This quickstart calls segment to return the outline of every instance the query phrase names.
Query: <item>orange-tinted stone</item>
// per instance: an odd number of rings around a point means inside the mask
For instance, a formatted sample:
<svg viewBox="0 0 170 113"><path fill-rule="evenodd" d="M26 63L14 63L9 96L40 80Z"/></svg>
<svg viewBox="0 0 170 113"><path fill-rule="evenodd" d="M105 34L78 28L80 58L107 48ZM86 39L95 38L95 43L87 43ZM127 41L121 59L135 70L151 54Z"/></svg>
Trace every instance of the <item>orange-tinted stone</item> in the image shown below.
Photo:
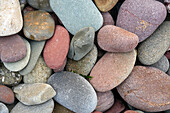
<svg viewBox="0 0 170 113"><path fill-rule="evenodd" d="M14 99L14 94L12 90L9 88L3 85L0 85L0 102L2 102L8 104L12 104L13 103L15 98Z"/></svg>

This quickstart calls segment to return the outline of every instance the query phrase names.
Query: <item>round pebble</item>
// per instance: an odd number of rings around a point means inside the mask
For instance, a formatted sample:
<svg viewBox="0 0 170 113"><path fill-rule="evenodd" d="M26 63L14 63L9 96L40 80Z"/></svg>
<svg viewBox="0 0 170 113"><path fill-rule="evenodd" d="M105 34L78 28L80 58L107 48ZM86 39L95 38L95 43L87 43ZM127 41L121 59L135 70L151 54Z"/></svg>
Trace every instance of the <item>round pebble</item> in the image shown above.
<svg viewBox="0 0 170 113"><path fill-rule="evenodd" d="M71 111L63 106L57 103L55 103L55 105L54 109L52 113L76 113L72 111Z"/></svg>
<svg viewBox="0 0 170 113"><path fill-rule="evenodd" d="M0 85L0 102L2 102L6 104L12 104L13 103L15 98L14 95L13 91L9 88L3 85Z"/></svg>
<svg viewBox="0 0 170 113"><path fill-rule="evenodd" d="M110 13L108 12L104 12L106 13L102 13L103 19L103 26L108 25L114 25L114 21Z"/></svg>
<svg viewBox="0 0 170 113"><path fill-rule="evenodd" d="M9 113L9 111L5 104L4 104L0 102L0 113Z"/></svg>

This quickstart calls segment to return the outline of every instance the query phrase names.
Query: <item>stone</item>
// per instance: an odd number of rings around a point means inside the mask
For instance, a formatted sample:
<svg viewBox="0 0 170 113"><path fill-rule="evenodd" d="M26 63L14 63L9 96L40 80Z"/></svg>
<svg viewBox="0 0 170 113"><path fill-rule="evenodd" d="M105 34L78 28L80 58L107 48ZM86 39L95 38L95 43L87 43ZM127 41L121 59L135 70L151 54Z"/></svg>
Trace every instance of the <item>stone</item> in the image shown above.
<svg viewBox="0 0 170 113"><path fill-rule="evenodd" d="M165 113L170 113L170 110L166 110L168 111L165 111Z"/></svg>
<svg viewBox="0 0 170 113"><path fill-rule="evenodd" d="M103 23L103 19L101 13L100 13L95 5L92 0L83 0L79 1L71 0L58 0L56 3L56 0L50 0L50 4L52 9L56 14L59 18L63 24L70 33L74 35L81 29L85 27L93 27L95 30L96 31L101 27Z"/></svg>
<svg viewBox="0 0 170 113"><path fill-rule="evenodd" d="M12 35L17 33L22 29L23 25L23 21L21 11L19 0L1 0L0 7L0 29L1 27L0 32L0 36L7 36Z"/></svg>
<svg viewBox="0 0 170 113"><path fill-rule="evenodd" d="M47 42L44 49L43 54L43 55L45 62L49 68L50 67L52 69L58 69L62 67L67 56L67 55L69 48L70 39L68 31L63 27L59 25L56 26L56 27L54 36L49 40Z"/></svg>
<svg viewBox="0 0 170 113"><path fill-rule="evenodd" d="M138 112L130 110L128 110L123 113L138 113Z"/></svg>
<svg viewBox="0 0 170 113"><path fill-rule="evenodd" d="M170 66L167 73L170 77Z"/></svg>
<svg viewBox="0 0 170 113"><path fill-rule="evenodd" d="M4 104L0 102L0 113L9 113L9 111L5 104Z"/></svg>
<svg viewBox="0 0 170 113"><path fill-rule="evenodd" d="M117 26L122 28L137 35L139 38L139 42L141 42L150 36L158 27L161 23L165 20L167 13L165 6L160 2L155 0L127 0L121 5L117 18L116 26L117 24ZM140 13L143 12L145 13Z"/></svg>
<svg viewBox="0 0 170 113"><path fill-rule="evenodd" d="M27 49L25 44L21 37L18 35L11 35L13 36L1 37L0 40L0 58L2 62L15 62L20 60L24 58L26 54Z"/></svg>
<svg viewBox="0 0 170 113"><path fill-rule="evenodd" d="M156 112L168 110L170 107L170 77L166 74L158 69L153 67L135 66L132 72L129 76L122 84L117 87L118 92L123 99L129 104L138 109L149 112Z"/></svg>
<svg viewBox="0 0 170 113"><path fill-rule="evenodd" d="M71 111L58 103L55 103L55 105L54 109L52 113L76 113L72 111Z"/></svg>
<svg viewBox="0 0 170 113"><path fill-rule="evenodd" d="M49 12L53 12L50 6L49 1L50 0L27 0L29 5L35 8L40 10L44 10Z"/></svg>
<svg viewBox="0 0 170 113"><path fill-rule="evenodd" d="M94 44L95 32L94 28L90 27L85 27L87 28L83 28L78 31L74 36L71 41L68 55L69 58L77 61L81 59L93 48Z"/></svg>
<svg viewBox="0 0 170 113"><path fill-rule="evenodd" d="M55 23L53 19L50 14L44 11L40 10L36 11L30 11L26 13L24 13L24 26L23 31L25 36L29 39L39 41L50 39L53 36L55 28Z"/></svg>
<svg viewBox="0 0 170 113"><path fill-rule="evenodd" d="M66 70L71 72L72 71L73 71L78 74L87 75L88 75L95 64L97 60L97 53L98 55L97 47L94 45L93 49L84 57L82 59L78 61L72 60L73 59L68 59L67 65L66 66Z"/></svg>
<svg viewBox="0 0 170 113"><path fill-rule="evenodd" d="M114 96L112 92L110 91L106 91L108 92L97 92L97 96L98 100L96 109L94 110L104 112L110 108L110 106L111 108L114 103Z"/></svg>
<svg viewBox="0 0 170 113"><path fill-rule="evenodd" d="M23 11L24 14L30 11L35 11L35 9L30 6L26 6Z"/></svg>
<svg viewBox="0 0 170 113"><path fill-rule="evenodd" d="M12 104L13 103L15 98L14 95L13 91L9 88L7 86L1 85L0 86L0 102L2 102L6 104Z"/></svg>
<svg viewBox="0 0 170 113"><path fill-rule="evenodd" d="M95 112L91 112L94 113L103 113L99 111L93 111Z"/></svg>
<svg viewBox="0 0 170 113"><path fill-rule="evenodd" d="M106 13L102 13L103 19L103 26L108 25L114 25L114 21L110 13L108 12L104 12Z"/></svg>
<svg viewBox="0 0 170 113"><path fill-rule="evenodd" d="M32 84L21 84L13 88L15 89L13 90L17 99L21 102L26 105L34 105L41 104L49 100L55 96L56 94L56 93L52 87L48 84L42 83L36 83Z"/></svg>
<svg viewBox="0 0 170 113"><path fill-rule="evenodd" d="M55 72L58 72L63 71L65 67L67 62L67 58L66 58L63 64L60 68L52 70Z"/></svg>
<svg viewBox="0 0 170 113"><path fill-rule="evenodd" d="M20 102L19 101L13 109L12 109L10 113L52 113L54 106L54 102L51 98L50 100L42 104L29 106L25 105Z"/></svg>
<svg viewBox="0 0 170 113"><path fill-rule="evenodd" d="M165 54L165 55L169 60L170 58L170 51L167 51Z"/></svg>
<svg viewBox="0 0 170 113"><path fill-rule="evenodd" d="M22 11L27 3L27 0L19 0L21 9Z"/></svg>
<svg viewBox="0 0 170 113"><path fill-rule="evenodd" d="M33 70L29 73L25 75L24 75L23 79L24 83L31 83L29 84L36 83L46 83L48 79L52 73L52 70L48 67L44 61L43 57L41 56L40 56L36 64L36 65Z"/></svg>
<svg viewBox="0 0 170 113"><path fill-rule="evenodd" d="M138 55L139 61L143 64L147 65L151 65L155 63L161 59L161 58L169 47L170 41L170 32L169 34L170 30L169 28L170 24L170 21L165 21L150 37L139 45L138 51Z"/></svg>
<svg viewBox="0 0 170 113"><path fill-rule="evenodd" d="M15 71L14 72L22 70L24 68L25 68L29 61L31 52L31 48L29 42L25 39L23 37L23 40L26 46L27 50L27 51L26 55L23 59L16 62L9 63L3 62L4 66L9 70L11 71Z"/></svg>
<svg viewBox="0 0 170 113"><path fill-rule="evenodd" d="M91 113L96 108L97 102L97 96L95 91L91 85L86 79L79 75L72 72L63 71L63 72L54 73L48 80L48 83L57 91L57 95L54 98L54 100L68 109L69 109L74 112L79 113Z"/></svg>
<svg viewBox="0 0 170 113"><path fill-rule="evenodd" d="M31 48L31 52L29 61L26 67L19 72L21 75L26 75L30 73L34 68L42 51L44 47L45 43L45 41L30 41Z"/></svg>
<svg viewBox="0 0 170 113"><path fill-rule="evenodd" d="M125 53L106 53L95 65L92 70L90 74L91 77L92 75L92 80L91 78L90 82L95 89L97 91L101 92L105 92L110 90L118 86L119 85L128 77L132 70L134 66L136 59L136 55L137 55L135 50L133 50L133 51Z"/></svg>
<svg viewBox="0 0 170 113"><path fill-rule="evenodd" d="M145 112L138 110L134 110L138 113L143 113Z"/></svg>
<svg viewBox="0 0 170 113"><path fill-rule="evenodd" d="M137 35L123 29L119 27L117 27L113 25L107 25L103 27L99 30L97 37L97 40L98 44L101 48L102 49L109 52L128 52L133 50L138 44L139 40Z"/></svg>
<svg viewBox="0 0 170 113"><path fill-rule="evenodd" d="M168 11L169 14L170 12L170 1L168 0L164 0L164 2Z"/></svg>

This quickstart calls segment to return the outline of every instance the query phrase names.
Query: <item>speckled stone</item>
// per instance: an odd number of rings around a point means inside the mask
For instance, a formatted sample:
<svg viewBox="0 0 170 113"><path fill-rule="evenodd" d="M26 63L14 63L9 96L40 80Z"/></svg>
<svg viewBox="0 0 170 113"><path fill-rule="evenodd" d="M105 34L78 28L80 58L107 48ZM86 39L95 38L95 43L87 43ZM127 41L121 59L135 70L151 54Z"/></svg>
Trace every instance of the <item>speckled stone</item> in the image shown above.
<svg viewBox="0 0 170 113"><path fill-rule="evenodd" d="M23 21L21 11L19 0L1 0L0 7L0 29L1 27L0 32L0 36L7 36L12 35L17 33L22 29L23 25Z"/></svg>
<svg viewBox="0 0 170 113"><path fill-rule="evenodd" d="M13 91L9 88L7 86L1 85L0 86L0 102L2 102L6 104L12 104L13 103L15 98L14 95Z"/></svg>
<svg viewBox="0 0 170 113"><path fill-rule="evenodd" d="M103 19L103 26L108 25L114 25L114 21L110 13L108 12L104 13L102 13Z"/></svg>
<svg viewBox="0 0 170 113"><path fill-rule="evenodd" d="M50 14L44 11L40 10L36 11L30 11L26 13L24 13L24 29L23 27L24 35L29 39L39 41L50 39L53 36L55 28L55 23L53 19Z"/></svg>
<svg viewBox="0 0 170 113"><path fill-rule="evenodd" d="M71 59L68 59L67 65L66 66L66 70L69 71L74 71L76 73L84 75L88 75L96 62L97 58L98 50L97 52L97 47L94 45L93 49L84 57L80 60L79 61L75 61Z"/></svg>
<svg viewBox="0 0 170 113"><path fill-rule="evenodd" d="M58 103L69 109L74 112L79 113L90 113L96 108L97 102L97 96L95 91L88 81L86 79L79 75L71 72L67 72L66 71L62 72L59 72L54 74L48 79L48 83L52 85L53 88L57 91L57 95L54 98Z"/></svg>
<svg viewBox="0 0 170 113"><path fill-rule="evenodd" d="M81 59L93 48L94 44L95 33L94 28L90 27L85 27L87 28L83 28L77 32L74 36L71 41L69 50L68 55L69 58L77 61Z"/></svg>
<svg viewBox="0 0 170 113"><path fill-rule="evenodd" d="M149 112L156 112L168 110L170 107L170 76L169 76L162 71L161 71L158 69L153 67L135 66L132 72L129 76L122 84L117 87L117 89L122 98L128 103L134 107L141 110Z"/></svg>
<svg viewBox="0 0 170 113"><path fill-rule="evenodd" d="M29 61L26 67L19 72L21 75L25 75L30 73L34 68L41 53L44 47L45 43L45 41L30 41L31 49L31 53Z"/></svg>
<svg viewBox="0 0 170 113"><path fill-rule="evenodd" d="M134 66L136 59L136 52L134 49L133 51L125 53L106 53L95 65L90 74L91 77L92 75L92 80L91 78L90 82L95 89L100 92L105 92L110 90L116 87L120 84L128 77L132 70Z"/></svg>
<svg viewBox="0 0 170 113"><path fill-rule="evenodd" d="M56 3L56 0L50 0L50 4L52 9L56 14L62 22L63 24L70 33L74 35L75 34L81 29L85 27L93 27L95 30L96 31L101 27L103 23L103 19L101 14L98 10L94 3L93 4L92 0L83 0L79 1L71 0L58 0Z"/></svg>
<svg viewBox="0 0 170 113"><path fill-rule="evenodd" d="M14 72L22 70L28 63L30 58L31 48L29 42L25 39L23 37L23 40L26 45L27 51L26 55L23 59L16 62L9 63L3 62L5 67L9 70L11 71L15 71Z"/></svg>
<svg viewBox="0 0 170 113"><path fill-rule="evenodd" d="M53 98L56 94L56 93L52 87L48 84L42 83L36 83L32 84L21 84L13 88L15 89L13 90L17 99L21 102L26 105L34 105L41 104Z"/></svg>
<svg viewBox="0 0 170 113"><path fill-rule="evenodd" d="M19 101L13 109L12 109L10 113L52 113L54 106L54 102L51 98L50 100L42 104L29 106L25 105L20 102Z"/></svg>
<svg viewBox="0 0 170 113"><path fill-rule="evenodd" d="M165 19L167 14L166 8L161 2L154 0L127 0L121 5L117 18L116 26L117 24L117 26L122 28L135 34L139 37L139 42L141 42L150 36L157 28ZM144 13L141 13L142 12Z"/></svg>
<svg viewBox="0 0 170 113"><path fill-rule="evenodd" d="M165 21L148 39L141 43L138 49L138 56L139 60L142 64L149 65L153 64L160 60L161 58L167 50L169 46L170 42L170 32L169 34L170 30L169 28L170 24L170 21Z"/></svg>
<svg viewBox="0 0 170 113"><path fill-rule="evenodd" d="M52 113L76 113L72 111L71 111L63 106L57 103L55 103L55 105L54 109Z"/></svg>
<svg viewBox="0 0 170 113"><path fill-rule="evenodd" d="M44 61L43 57L41 56L40 56L36 64L36 65L33 70L29 73L25 75L24 76L24 83L31 83L29 84L34 83L46 83L48 79L52 73L52 70L48 67Z"/></svg>
<svg viewBox="0 0 170 113"><path fill-rule="evenodd" d="M0 102L0 113L9 113L9 111L5 104L4 104Z"/></svg>

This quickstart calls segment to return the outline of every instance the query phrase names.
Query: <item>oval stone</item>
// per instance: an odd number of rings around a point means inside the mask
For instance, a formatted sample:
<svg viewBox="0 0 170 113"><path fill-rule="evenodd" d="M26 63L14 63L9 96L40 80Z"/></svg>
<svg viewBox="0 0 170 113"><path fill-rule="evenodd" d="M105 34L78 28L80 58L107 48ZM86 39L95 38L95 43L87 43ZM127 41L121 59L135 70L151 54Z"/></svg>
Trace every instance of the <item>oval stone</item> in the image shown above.
<svg viewBox="0 0 170 113"><path fill-rule="evenodd" d="M133 51L125 53L106 53L96 64L92 70L90 74L91 77L92 75L92 80L91 78L90 82L97 91L101 92L105 92L110 90L116 87L120 84L128 77L132 70L134 66L136 59L136 52L134 49Z"/></svg>
<svg viewBox="0 0 170 113"><path fill-rule="evenodd" d="M4 104L0 102L0 113L9 113L9 111L5 104Z"/></svg>
<svg viewBox="0 0 170 113"><path fill-rule="evenodd" d="M103 19L101 14L98 10L96 6L94 4L92 0L83 0L79 1L71 0L58 0L56 3L56 0L50 0L50 4L52 9L56 14L62 22L66 28L70 33L74 35L76 33L81 29L85 27L93 27L95 30L96 31L101 27L103 23Z"/></svg>
<svg viewBox="0 0 170 113"><path fill-rule="evenodd" d="M139 66L135 66L132 72L129 76L122 84L117 87L117 89L122 98L128 103L134 107L144 111L151 112L157 112L167 110L170 108L170 78L168 75L156 68L150 67Z"/></svg>
<svg viewBox="0 0 170 113"><path fill-rule="evenodd" d="M97 37L97 41L99 46L104 50L110 52L127 52L131 51L137 46L139 41L138 36L134 34L119 27L117 27L113 25L107 25L103 27L99 30Z"/></svg>
<svg viewBox="0 0 170 113"><path fill-rule="evenodd" d="M114 21L110 13L108 12L104 13L102 13L103 19L103 26L108 25L114 25Z"/></svg>
<svg viewBox="0 0 170 113"><path fill-rule="evenodd" d="M72 111L71 111L63 106L57 103L55 103L55 105L54 109L52 113L76 113Z"/></svg>
<svg viewBox="0 0 170 113"><path fill-rule="evenodd" d="M2 102L8 104L12 104L13 103L15 98L14 95L13 91L9 88L7 86L1 85L0 86L0 102Z"/></svg>

